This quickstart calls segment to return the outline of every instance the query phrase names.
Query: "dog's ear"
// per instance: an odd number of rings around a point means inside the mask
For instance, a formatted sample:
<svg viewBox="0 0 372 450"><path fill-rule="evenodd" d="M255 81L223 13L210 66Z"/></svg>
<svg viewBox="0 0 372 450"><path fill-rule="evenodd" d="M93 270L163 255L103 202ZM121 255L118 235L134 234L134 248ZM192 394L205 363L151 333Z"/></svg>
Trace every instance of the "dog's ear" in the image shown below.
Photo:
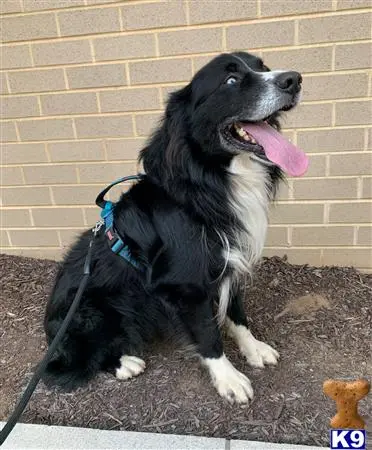
<svg viewBox="0 0 372 450"><path fill-rule="evenodd" d="M178 167L182 169L187 143L187 136L190 125L191 91L191 85L187 85L186 87L174 93L170 96L166 110L165 119L165 126L168 139L167 145L165 151L165 157L167 166L172 173L176 172Z"/></svg>

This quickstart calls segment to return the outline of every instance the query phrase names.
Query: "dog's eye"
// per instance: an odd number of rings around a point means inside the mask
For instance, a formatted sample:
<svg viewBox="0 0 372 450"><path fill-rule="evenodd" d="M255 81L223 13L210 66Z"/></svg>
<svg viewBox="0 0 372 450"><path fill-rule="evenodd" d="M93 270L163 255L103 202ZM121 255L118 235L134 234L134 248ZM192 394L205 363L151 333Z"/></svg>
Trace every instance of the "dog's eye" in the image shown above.
<svg viewBox="0 0 372 450"><path fill-rule="evenodd" d="M232 76L230 76L225 82L225 84L231 85L236 83L238 81L236 77Z"/></svg>

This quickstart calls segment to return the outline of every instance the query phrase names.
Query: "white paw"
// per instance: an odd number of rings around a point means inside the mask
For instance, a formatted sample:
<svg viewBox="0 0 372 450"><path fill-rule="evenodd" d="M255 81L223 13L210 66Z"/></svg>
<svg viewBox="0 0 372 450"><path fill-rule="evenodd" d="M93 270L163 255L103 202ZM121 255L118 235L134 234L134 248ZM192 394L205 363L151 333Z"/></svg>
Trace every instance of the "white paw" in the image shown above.
<svg viewBox="0 0 372 450"><path fill-rule="evenodd" d="M248 403L249 399L253 399L253 391L250 380L243 374L236 369L224 355L219 358L208 358L204 359L205 364L208 366L213 383L219 394L231 403Z"/></svg>
<svg viewBox="0 0 372 450"><path fill-rule="evenodd" d="M259 368L264 368L265 364L272 365L276 365L278 361L279 357L279 353L273 348L269 345L261 341L257 340L254 337L254 342L249 342L248 345L243 345L240 349L243 355L246 357L247 361L251 366Z"/></svg>
<svg viewBox="0 0 372 450"><path fill-rule="evenodd" d="M245 357L251 366L259 368L263 368L265 364L276 365L279 358L279 353L273 348L267 344L254 338L251 332L243 325L236 325L230 321L229 324L229 333L236 341L241 352Z"/></svg>
<svg viewBox="0 0 372 450"><path fill-rule="evenodd" d="M135 356L123 355L120 359L121 366L116 369L116 378L122 380L126 380L138 375L143 372L146 366L145 361Z"/></svg>

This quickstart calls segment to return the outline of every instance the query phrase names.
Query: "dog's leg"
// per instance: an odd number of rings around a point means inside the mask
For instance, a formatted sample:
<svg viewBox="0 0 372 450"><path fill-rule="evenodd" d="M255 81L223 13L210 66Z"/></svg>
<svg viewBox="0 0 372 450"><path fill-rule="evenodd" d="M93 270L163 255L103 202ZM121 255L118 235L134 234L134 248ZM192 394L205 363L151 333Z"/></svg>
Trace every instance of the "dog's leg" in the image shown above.
<svg viewBox="0 0 372 450"><path fill-rule="evenodd" d="M246 403L253 398L253 391L249 379L235 368L227 358L223 352L222 340L219 328L215 319L211 300L207 300L195 301L194 297L193 299L186 299L185 304L187 308L183 308L180 312L181 318L197 350L208 369L214 385L221 396L225 398L231 403Z"/></svg>
<svg viewBox="0 0 372 450"><path fill-rule="evenodd" d="M143 372L145 370L146 364L143 360L135 356L123 355L120 359L120 367L116 368L115 373L116 378L122 380L126 380L136 376Z"/></svg>
<svg viewBox="0 0 372 450"><path fill-rule="evenodd" d="M250 365L254 367L263 368L265 364L276 365L279 358L279 353L274 348L263 342L258 340L253 336L248 327L248 323L244 311L240 292L233 295L233 296L229 305L226 322L229 335L235 340L241 352L245 357Z"/></svg>

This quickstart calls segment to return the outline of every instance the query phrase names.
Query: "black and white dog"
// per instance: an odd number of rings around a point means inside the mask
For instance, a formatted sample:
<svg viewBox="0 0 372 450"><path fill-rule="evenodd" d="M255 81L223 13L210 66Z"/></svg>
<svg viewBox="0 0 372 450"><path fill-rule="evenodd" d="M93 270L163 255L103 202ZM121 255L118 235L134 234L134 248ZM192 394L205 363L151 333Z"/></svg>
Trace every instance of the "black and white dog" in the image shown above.
<svg viewBox="0 0 372 450"><path fill-rule="evenodd" d="M249 329L243 308L240 288L245 274L250 274L255 263L259 260L265 241L268 208L284 171L295 177L301 175L307 170L307 157L279 134L279 111L292 109L299 101L302 78L298 72L270 71L259 58L244 52L219 55L198 72L187 86L171 95L161 124L140 154L146 176L121 197L114 210L114 224L118 233L129 247L132 256L147 269L142 272L111 251L103 229L95 240L91 276L80 306L53 360L49 363L44 379L47 384L57 384L69 390L88 380L101 370L113 372L118 379L124 380L140 374L146 367L141 357L144 346L158 336L174 331L194 347L209 370L213 382L219 394L231 402L245 403L254 395L249 379L235 368L224 354L220 326L225 323L247 361L256 367L277 363L279 355L272 347L255 339ZM46 311L45 329L49 341L54 337L71 303L81 279L91 231L83 234L65 257Z"/></svg>

